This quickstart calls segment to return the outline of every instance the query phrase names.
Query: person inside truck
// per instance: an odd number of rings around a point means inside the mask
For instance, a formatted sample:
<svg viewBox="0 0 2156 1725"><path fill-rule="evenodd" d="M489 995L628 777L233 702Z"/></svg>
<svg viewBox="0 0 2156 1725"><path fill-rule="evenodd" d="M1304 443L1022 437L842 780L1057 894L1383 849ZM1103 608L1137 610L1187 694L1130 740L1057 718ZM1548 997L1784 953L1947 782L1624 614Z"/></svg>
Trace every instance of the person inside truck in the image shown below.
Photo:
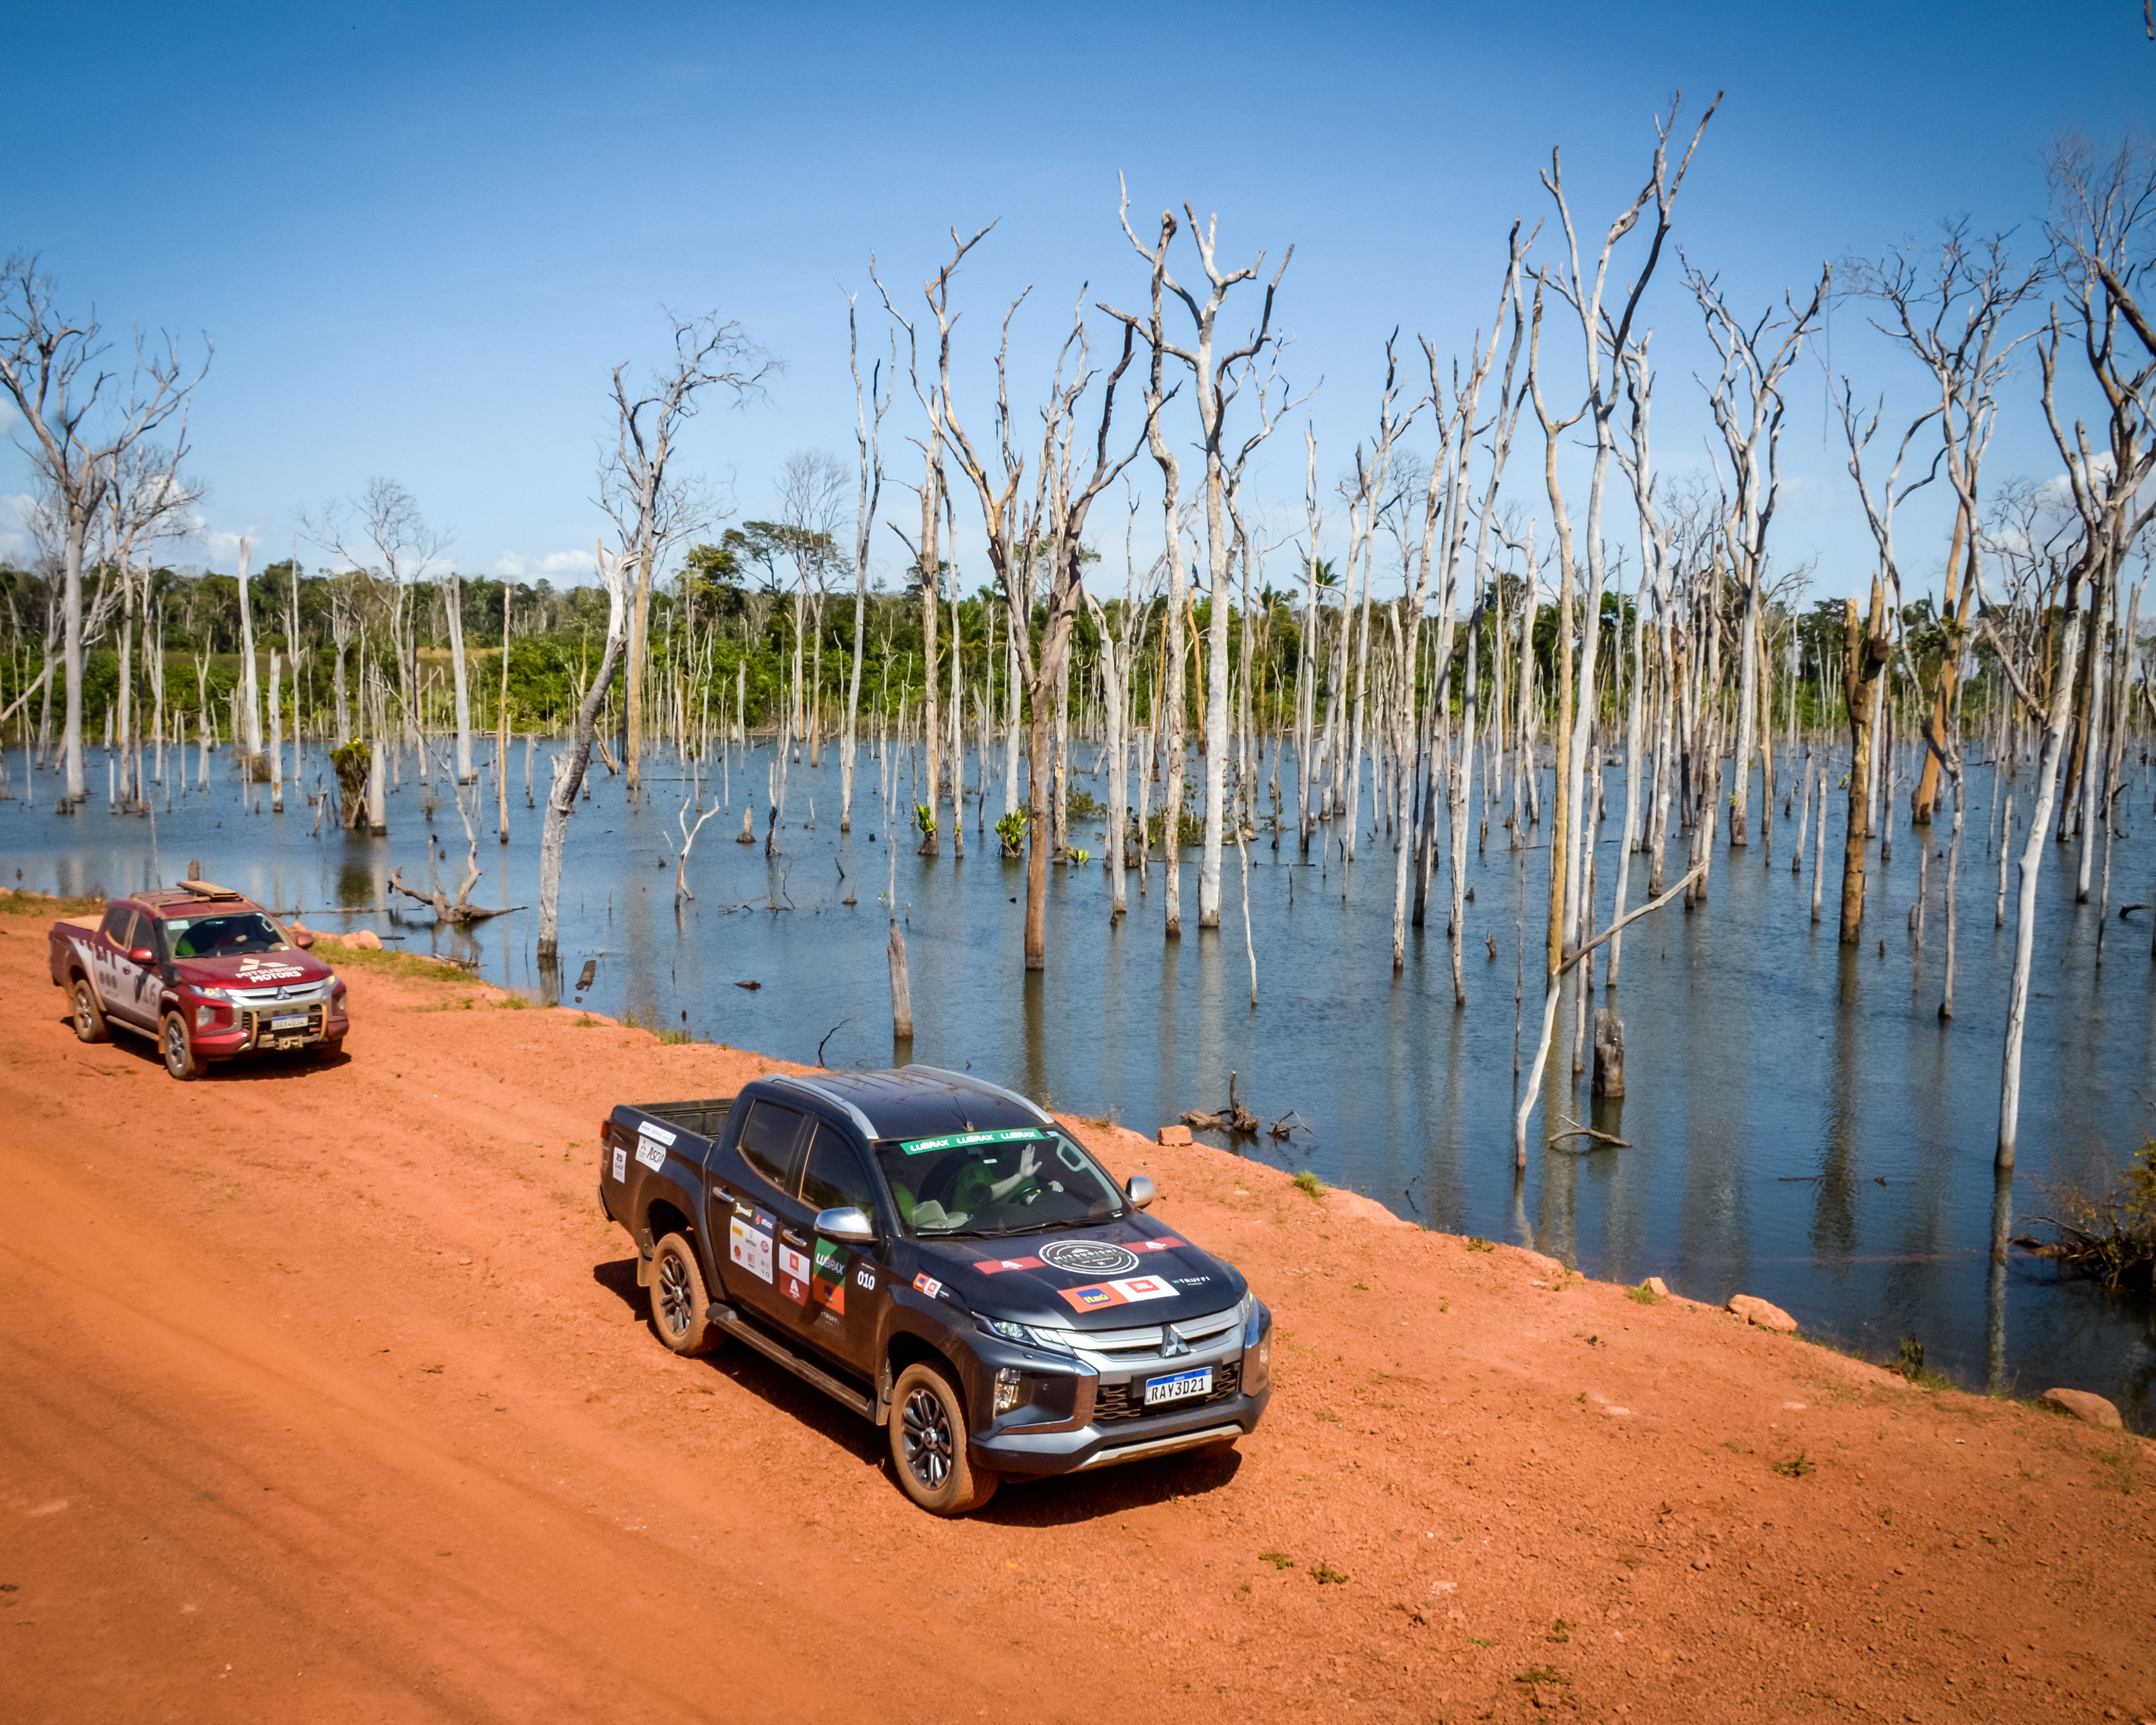
<svg viewBox="0 0 2156 1725"><path fill-rule="evenodd" d="M167 919L166 928L176 959L221 957L288 949L286 942L270 919L256 911L183 919Z"/></svg>
<svg viewBox="0 0 2156 1725"><path fill-rule="evenodd" d="M998 1181L992 1175L993 1161L970 1159L959 1171L948 1195L951 1204L964 1207L952 1210L939 1199L916 1199L914 1192L897 1179L891 1182L893 1199L907 1225L925 1231L944 1232L963 1228L972 1215L1005 1199L1034 1180L1040 1168L1035 1146L1029 1142L1023 1149L1016 1172Z"/></svg>

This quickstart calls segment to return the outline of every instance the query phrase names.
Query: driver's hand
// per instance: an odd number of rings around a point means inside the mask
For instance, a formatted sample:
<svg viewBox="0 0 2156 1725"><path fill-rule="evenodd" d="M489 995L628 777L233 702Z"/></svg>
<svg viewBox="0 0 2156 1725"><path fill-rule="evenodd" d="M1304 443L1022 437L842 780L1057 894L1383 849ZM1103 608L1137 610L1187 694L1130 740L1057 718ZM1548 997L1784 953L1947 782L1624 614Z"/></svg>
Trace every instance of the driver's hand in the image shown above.
<svg viewBox="0 0 2156 1725"><path fill-rule="evenodd" d="M1029 1178L1038 1172L1040 1164L1036 1158L1034 1147L1029 1143L1024 1148L1017 1173L1021 1178Z"/></svg>

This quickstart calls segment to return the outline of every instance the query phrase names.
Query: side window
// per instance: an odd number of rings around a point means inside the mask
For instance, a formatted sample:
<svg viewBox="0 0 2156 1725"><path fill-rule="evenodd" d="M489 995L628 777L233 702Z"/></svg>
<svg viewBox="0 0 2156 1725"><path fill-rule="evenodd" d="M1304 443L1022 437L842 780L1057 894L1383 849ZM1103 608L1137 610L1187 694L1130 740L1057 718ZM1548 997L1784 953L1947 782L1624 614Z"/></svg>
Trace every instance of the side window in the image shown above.
<svg viewBox="0 0 2156 1725"><path fill-rule="evenodd" d="M801 1111L761 1099L753 1104L737 1143L742 1155L752 1169L782 1191L789 1191L795 1164L794 1155L804 1117Z"/></svg>
<svg viewBox="0 0 2156 1725"><path fill-rule="evenodd" d="M850 1207L860 1209L874 1217L875 1208L872 1186L852 1146L829 1124L819 1121L804 1171L801 1197L811 1211Z"/></svg>
<svg viewBox="0 0 2156 1725"><path fill-rule="evenodd" d="M136 915L130 908L116 906L107 909L100 931L112 943L124 952L131 949L129 937Z"/></svg>

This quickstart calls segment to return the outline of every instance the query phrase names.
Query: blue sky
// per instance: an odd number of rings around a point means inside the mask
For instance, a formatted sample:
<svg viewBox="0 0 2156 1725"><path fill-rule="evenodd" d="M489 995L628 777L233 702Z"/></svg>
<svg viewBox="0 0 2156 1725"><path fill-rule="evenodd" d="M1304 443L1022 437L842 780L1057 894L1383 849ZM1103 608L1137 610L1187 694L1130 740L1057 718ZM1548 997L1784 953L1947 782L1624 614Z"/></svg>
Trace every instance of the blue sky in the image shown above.
<svg viewBox="0 0 2156 1725"><path fill-rule="evenodd" d="M912 305L952 228L1002 223L960 278L962 387L973 422L984 420L994 326L1014 291L1034 286L1014 347L1022 382L1039 377L1079 290L1135 305L1145 277L1115 222L1118 169L1147 222L1171 202L1219 213L1224 254L1296 249L1279 300L1290 376L1306 388L1328 478L1369 429L1385 335L1463 352L1494 300L1508 223L1548 212L1536 173L1560 145L1577 219L1599 228L1638 185L1657 112L1681 88L1688 113L1726 91L1679 204L1676 239L1742 303L1764 304L1835 260L1923 235L1951 215L2040 248L2043 146L2063 126L2107 132L2148 119L2156 54L2129 0L2041 8L1997 6L1137 8L580 7L44 8L10 22L17 67L37 70L9 149L5 246L38 252L72 305L94 303L105 322L208 330L218 354L193 418L194 469L212 487L192 559L228 569L240 532L283 556L298 513L386 474L410 486L465 570L575 576L603 522L590 501L611 367L660 357L663 307L733 317L787 366L762 402L704 413L683 459L730 486L740 515L769 513L775 465L793 449L852 449L842 282L874 306L868 257ZM1871 567L1851 483L1825 429L1825 377L1808 362L1792 377L1777 562L1817 561L1816 593L1849 592ZM1698 321L1671 258L1654 289L1660 460L1672 471L1702 461ZM1835 370L1913 408L1922 381L1841 305L1831 324ZM2031 380L2020 382L1997 444L1994 474L2051 472ZM1300 432L1277 439L1252 492L1281 533L1301 520ZM1937 568L1943 537L1912 512L1904 557L1920 578ZM1534 507L1539 435L1523 429L1516 494ZM28 484L19 454L0 475L0 494Z"/></svg>

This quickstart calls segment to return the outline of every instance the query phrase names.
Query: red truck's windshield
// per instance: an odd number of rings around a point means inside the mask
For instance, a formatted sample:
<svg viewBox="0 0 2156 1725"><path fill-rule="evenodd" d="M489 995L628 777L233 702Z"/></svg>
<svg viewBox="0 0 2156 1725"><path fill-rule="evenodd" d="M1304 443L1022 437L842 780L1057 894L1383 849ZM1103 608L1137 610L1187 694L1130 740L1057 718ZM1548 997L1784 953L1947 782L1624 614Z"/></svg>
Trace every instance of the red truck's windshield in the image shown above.
<svg viewBox="0 0 2156 1725"><path fill-rule="evenodd" d="M181 919L166 919L165 927L174 958L208 958L285 950L286 942L270 919L256 911Z"/></svg>

